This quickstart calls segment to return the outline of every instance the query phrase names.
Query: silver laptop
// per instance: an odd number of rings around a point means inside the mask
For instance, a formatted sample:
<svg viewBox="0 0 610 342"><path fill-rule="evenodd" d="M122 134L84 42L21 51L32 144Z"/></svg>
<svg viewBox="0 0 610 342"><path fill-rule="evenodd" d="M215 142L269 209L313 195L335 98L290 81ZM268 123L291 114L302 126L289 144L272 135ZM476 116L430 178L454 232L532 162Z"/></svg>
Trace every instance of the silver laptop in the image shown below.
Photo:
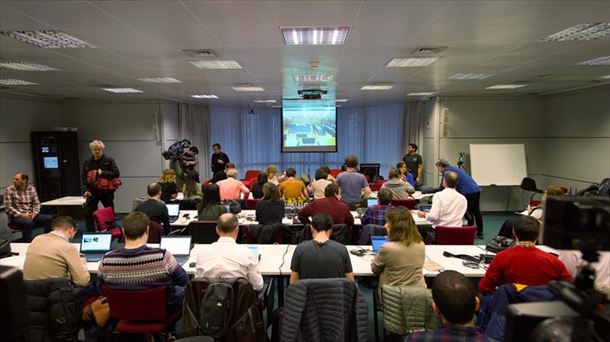
<svg viewBox="0 0 610 342"><path fill-rule="evenodd" d="M83 254L87 261L88 262L96 262L100 260L107 252L111 250L112 237L112 233L83 233L80 246L80 253Z"/></svg>
<svg viewBox="0 0 610 342"><path fill-rule="evenodd" d="M168 250L175 258L180 265L183 265L188 259L190 255L191 243L191 236L162 236L160 243L160 248Z"/></svg>

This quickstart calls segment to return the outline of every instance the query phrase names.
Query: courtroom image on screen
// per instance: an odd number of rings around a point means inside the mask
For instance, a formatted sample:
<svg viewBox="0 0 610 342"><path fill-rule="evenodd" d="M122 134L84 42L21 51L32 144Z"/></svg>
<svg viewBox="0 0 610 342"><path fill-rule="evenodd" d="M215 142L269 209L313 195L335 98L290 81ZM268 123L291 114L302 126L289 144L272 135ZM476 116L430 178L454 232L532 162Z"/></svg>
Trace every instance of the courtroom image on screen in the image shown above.
<svg viewBox="0 0 610 342"><path fill-rule="evenodd" d="M284 106L282 112L282 152L337 152L336 137L336 107L332 106L326 106L301 104L297 106L291 107Z"/></svg>

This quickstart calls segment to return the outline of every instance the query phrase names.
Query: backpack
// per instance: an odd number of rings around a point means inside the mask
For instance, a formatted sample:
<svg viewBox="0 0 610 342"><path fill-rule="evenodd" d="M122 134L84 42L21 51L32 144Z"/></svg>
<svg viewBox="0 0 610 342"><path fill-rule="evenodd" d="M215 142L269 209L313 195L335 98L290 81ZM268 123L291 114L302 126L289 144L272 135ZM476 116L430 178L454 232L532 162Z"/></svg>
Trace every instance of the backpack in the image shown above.
<svg viewBox="0 0 610 342"><path fill-rule="evenodd" d="M231 320L234 303L234 295L233 286L226 283L219 282L210 284L205 291L200 307L200 325L203 335L219 339L225 336L231 326Z"/></svg>
<svg viewBox="0 0 610 342"><path fill-rule="evenodd" d="M186 139L182 139L184 140L178 141L169 146L167 150L163 152L162 153L163 158L167 160L176 159L177 159L183 154L184 150L189 148L191 145L190 141Z"/></svg>

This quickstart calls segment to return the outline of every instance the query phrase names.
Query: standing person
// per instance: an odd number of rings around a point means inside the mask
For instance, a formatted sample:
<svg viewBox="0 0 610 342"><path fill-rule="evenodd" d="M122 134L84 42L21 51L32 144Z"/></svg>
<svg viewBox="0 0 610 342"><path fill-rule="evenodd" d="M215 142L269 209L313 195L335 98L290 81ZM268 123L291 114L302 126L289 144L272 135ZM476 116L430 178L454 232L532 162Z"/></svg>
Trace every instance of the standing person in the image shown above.
<svg viewBox="0 0 610 342"><path fill-rule="evenodd" d="M196 159L196 155L200 152L196 146L191 146L179 156L175 163L173 163L173 167L176 173L177 179L176 178L177 187L181 188L183 186L186 179L189 173L190 172L195 170L195 166L198 162Z"/></svg>
<svg viewBox="0 0 610 342"><path fill-rule="evenodd" d="M113 158L108 157L104 154L105 144L100 140L92 140L89 145L92 155L83 164L82 174L83 190L84 195L87 199L85 205L85 219L87 231L94 231L95 227L92 215L98 208L98 203L101 202L104 207L110 207L114 208L114 193L117 188L113 188L113 180L117 179L120 175L119 170Z"/></svg>
<svg viewBox="0 0 610 342"><path fill-rule="evenodd" d="M213 153L211 157L211 164L212 176L219 172L224 172L226 164L230 162L229 157L223 152L220 144L216 142L213 146Z"/></svg>
<svg viewBox="0 0 610 342"><path fill-rule="evenodd" d="M358 159L355 155L350 155L345 158L345 171L341 173L337 176L336 183L341 189L341 200L348 205L350 209L354 209L356 205L360 203L363 198L368 198L371 192L371 190L365 177L363 174L357 172Z"/></svg>
<svg viewBox="0 0 610 342"><path fill-rule="evenodd" d="M32 239L32 232L35 227L40 226L44 228L45 233L51 232L51 224L52 216L40 214L40 202L35 188L28 185L29 176L24 173L16 173L13 178L13 185L4 189L4 208L8 218L9 223L15 228L22 232L22 242L30 242Z"/></svg>
<svg viewBox="0 0 610 342"><path fill-rule="evenodd" d="M405 162L410 173L414 176L416 184L419 185L422 183L422 177L423 161L422 156L416 153L419 146L413 143L409 143L407 149L407 153L403 157L403 161Z"/></svg>
<svg viewBox="0 0 610 342"><path fill-rule="evenodd" d="M482 239L484 238L483 233L483 220L480 208L480 188L470 175L463 170L454 166L450 165L448 161L444 159L439 159L435 164L439 172L443 174L450 171L455 172L458 176L456 188L457 192L458 192L466 197L467 203L467 211L469 214L467 218L468 222L468 225L477 225L477 238ZM445 187L441 184L441 190Z"/></svg>

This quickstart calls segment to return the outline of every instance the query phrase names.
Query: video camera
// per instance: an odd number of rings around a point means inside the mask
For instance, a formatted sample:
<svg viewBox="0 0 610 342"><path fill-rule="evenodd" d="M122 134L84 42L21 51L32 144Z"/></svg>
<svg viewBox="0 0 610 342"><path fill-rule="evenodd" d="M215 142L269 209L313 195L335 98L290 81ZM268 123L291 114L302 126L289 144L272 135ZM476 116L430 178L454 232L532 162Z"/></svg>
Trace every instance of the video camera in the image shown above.
<svg viewBox="0 0 610 342"><path fill-rule="evenodd" d="M610 198L594 197L573 197L563 196L553 197L549 196L545 200L543 234L543 243L556 249L579 250L586 264L572 283L557 281L550 282L551 290L562 302L523 303L510 305L506 314L506 341L572 341L576 342L593 341L610 341L610 304L606 295L594 289L595 271L590 264L599 260L599 251L610 251Z"/></svg>

